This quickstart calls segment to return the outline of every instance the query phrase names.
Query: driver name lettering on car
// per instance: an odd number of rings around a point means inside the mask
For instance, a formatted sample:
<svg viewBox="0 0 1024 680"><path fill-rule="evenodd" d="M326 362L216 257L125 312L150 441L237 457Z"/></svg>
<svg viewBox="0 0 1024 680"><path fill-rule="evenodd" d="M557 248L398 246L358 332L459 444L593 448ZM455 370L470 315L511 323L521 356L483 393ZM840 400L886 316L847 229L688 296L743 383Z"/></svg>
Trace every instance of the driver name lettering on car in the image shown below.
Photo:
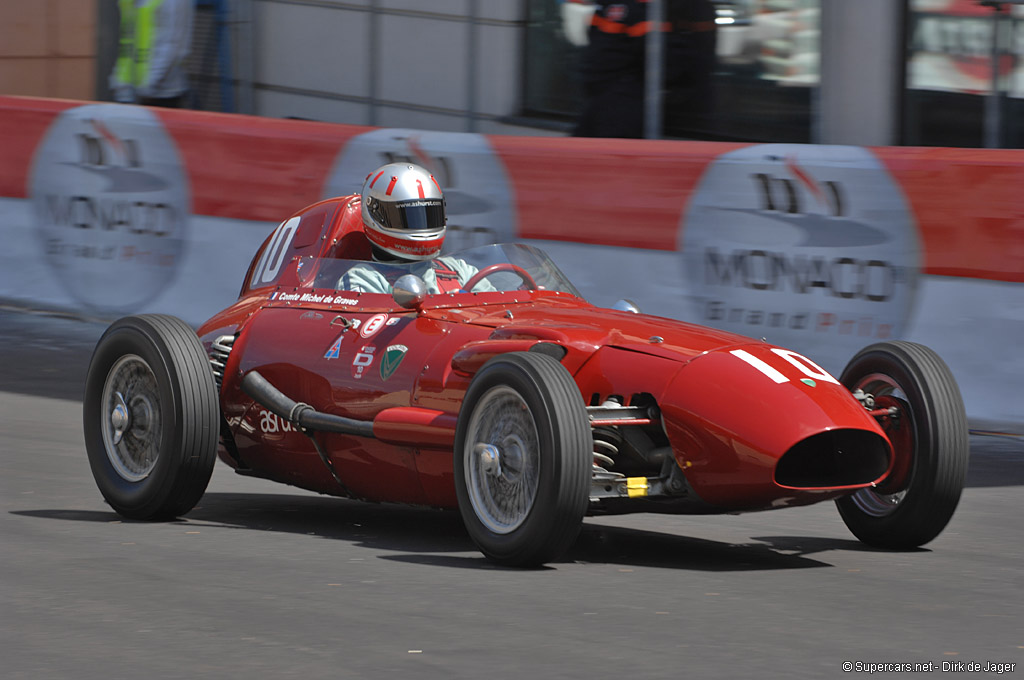
<svg viewBox="0 0 1024 680"><path fill-rule="evenodd" d="M268 300L273 301L298 302L302 303L325 304L335 304L353 306L358 304L359 300L355 298L343 296L319 295L307 293L303 294L293 293L284 293L276 291L269 294Z"/></svg>

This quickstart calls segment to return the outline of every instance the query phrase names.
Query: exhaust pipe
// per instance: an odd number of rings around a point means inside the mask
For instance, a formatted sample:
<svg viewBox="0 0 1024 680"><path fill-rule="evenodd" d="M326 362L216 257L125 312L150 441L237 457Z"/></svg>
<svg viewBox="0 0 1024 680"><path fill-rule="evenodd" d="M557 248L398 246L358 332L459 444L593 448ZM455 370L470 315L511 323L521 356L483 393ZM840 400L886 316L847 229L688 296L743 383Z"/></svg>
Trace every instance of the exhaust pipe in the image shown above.
<svg viewBox="0 0 1024 680"><path fill-rule="evenodd" d="M317 411L307 404L294 401L281 392L256 371L252 370L245 375L241 382L242 391L272 412L289 422L297 425L306 430L328 432L374 438L373 421L360 421Z"/></svg>

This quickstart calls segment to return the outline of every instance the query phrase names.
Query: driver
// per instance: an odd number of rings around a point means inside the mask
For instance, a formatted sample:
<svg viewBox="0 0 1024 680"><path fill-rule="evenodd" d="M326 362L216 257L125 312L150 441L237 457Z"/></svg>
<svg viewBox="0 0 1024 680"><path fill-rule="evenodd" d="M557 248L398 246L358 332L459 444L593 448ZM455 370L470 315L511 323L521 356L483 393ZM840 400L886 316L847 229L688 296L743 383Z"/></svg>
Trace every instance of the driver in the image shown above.
<svg viewBox="0 0 1024 680"><path fill-rule="evenodd" d="M379 168L367 176L361 192L361 215L365 236L371 247L373 261L381 263L404 264L419 261L430 261L430 267L421 274L429 294L461 291L464 283L477 272L477 268L458 258L446 256L438 257L444 241L447 220L443 192L434 177L422 167L407 163L390 163ZM360 293L391 293L392 285L379 268L369 264L359 264L349 269L338 281L337 288ZM496 290L488 281L482 281L473 289L483 291Z"/></svg>

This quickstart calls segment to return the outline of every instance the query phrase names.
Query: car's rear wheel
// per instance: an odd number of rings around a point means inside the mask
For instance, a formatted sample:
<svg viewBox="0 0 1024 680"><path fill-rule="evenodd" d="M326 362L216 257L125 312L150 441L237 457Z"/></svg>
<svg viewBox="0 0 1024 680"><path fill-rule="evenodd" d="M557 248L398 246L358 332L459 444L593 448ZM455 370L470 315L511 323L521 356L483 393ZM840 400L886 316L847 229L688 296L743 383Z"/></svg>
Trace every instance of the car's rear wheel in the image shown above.
<svg viewBox="0 0 1024 680"><path fill-rule="evenodd" d="M877 343L864 349L851 360L842 374L841 382L853 391L859 390L874 397L874 409L890 409L893 414L881 417L881 423L894 447L893 470L877 487L860 491L837 500L839 512L854 535L867 544L894 549L907 549L924 545L939 535L949 522L958 504L965 481L969 454L968 426L960 391L950 370L936 353L923 345L900 341Z"/></svg>
<svg viewBox="0 0 1024 680"><path fill-rule="evenodd" d="M554 358L536 353L518 352L497 356L486 363L472 380L464 401L457 428L454 467L459 507L467 530L479 549L491 560L507 566L536 566L556 559L571 545L578 533L588 504L593 442L587 414L579 391L569 372Z"/></svg>
<svg viewBox="0 0 1024 680"><path fill-rule="evenodd" d="M92 472L103 497L117 513L129 518L149 520L170 519L186 513L194 507L207 487L215 461L219 423L217 394L210 364L193 329L179 319L161 314L124 317L110 326L98 342L89 367L83 404L85 442Z"/></svg>

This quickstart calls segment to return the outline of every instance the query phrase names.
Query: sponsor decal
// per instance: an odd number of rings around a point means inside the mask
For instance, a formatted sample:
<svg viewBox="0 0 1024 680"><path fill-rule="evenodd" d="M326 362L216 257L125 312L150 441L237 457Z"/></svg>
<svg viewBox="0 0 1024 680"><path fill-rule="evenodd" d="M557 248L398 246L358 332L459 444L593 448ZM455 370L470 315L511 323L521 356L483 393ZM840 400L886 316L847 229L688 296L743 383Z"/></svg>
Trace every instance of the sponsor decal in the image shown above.
<svg viewBox="0 0 1024 680"><path fill-rule="evenodd" d="M54 121L36 151L28 181L38 242L54 275L71 297L89 309L105 313L135 312L163 292L176 275L182 259L191 208L188 184L178 150L157 116L146 108L111 104L92 104L63 111Z"/></svg>
<svg viewBox="0 0 1024 680"><path fill-rule="evenodd" d="M684 272L697 320L708 325L808 351L833 365L841 365L858 350L873 340L902 336L914 303L922 256L916 223L897 184L869 150L858 147L784 145L758 145L721 155L705 172L680 224Z"/></svg>
<svg viewBox="0 0 1024 680"><path fill-rule="evenodd" d="M300 320L316 320L324 318L322 314L312 311L303 313L300 317L299 316Z"/></svg>
<svg viewBox="0 0 1024 680"><path fill-rule="evenodd" d="M359 332L360 336L364 338L369 338L380 330L385 324L389 317L387 314L377 314L367 319L365 323L360 327Z"/></svg>
<svg viewBox="0 0 1024 680"><path fill-rule="evenodd" d="M399 344L395 344L387 347L381 359L380 374L382 380L388 380L395 372L404 358L408 350L407 346Z"/></svg>
<svg viewBox="0 0 1024 680"><path fill-rule="evenodd" d="M448 253L475 246L513 241L516 237L515 226L517 221L510 183L503 164L492 149L486 136L472 133L455 133L382 128L354 137L345 144L322 191L322 198L359 193L369 170L393 162L410 162L422 166L432 174L440 185L445 196L448 221L442 253Z"/></svg>
<svg viewBox="0 0 1024 680"><path fill-rule="evenodd" d="M290 422L267 410L261 410L259 415L260 419L260 429L263 434L273 434L293 432L297 432L299 428Z"/></svg>
<svg viewBox="0 0 1024 680"><path fill-rule="evenodd" d="M336 339L324 355L324 359L337 359L340 354L341 345L344 338L344 334L340 334Z"/></svg>
<svg viewBox="0 0 1024 680"><path fill-rule="evenodd" d="M387 320L386 325L388 326L392 326L397 324L401 321L401 317L392 317Z"/></svg>
<svg viewBox="0 0 1024 680"><path fill-rule="evenodd" d="M356 354L353 359L352 366L352 374L355 379L360 379L364 376L364 372L372 365L375 357L376 347L372 346L364 346Z"/></svg>

